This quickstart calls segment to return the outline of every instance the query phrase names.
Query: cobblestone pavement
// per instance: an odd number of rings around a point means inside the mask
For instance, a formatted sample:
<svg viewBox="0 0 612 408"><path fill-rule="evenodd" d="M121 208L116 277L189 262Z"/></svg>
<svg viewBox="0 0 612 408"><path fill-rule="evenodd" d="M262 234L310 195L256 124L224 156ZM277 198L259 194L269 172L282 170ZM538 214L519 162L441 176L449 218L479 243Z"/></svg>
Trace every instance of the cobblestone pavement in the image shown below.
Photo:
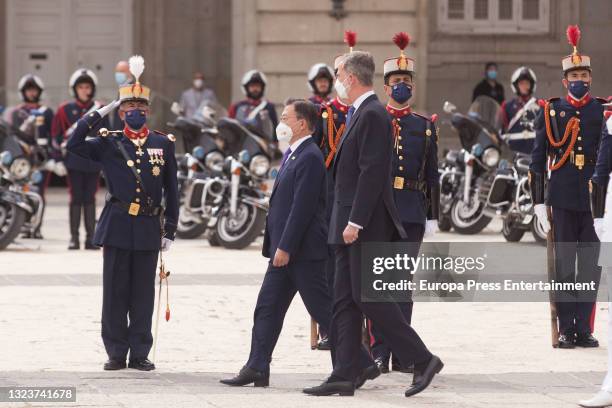
<svg viewBox="0 0 612 408"><path fill-rule="evenodd" d="M369 383L353 397L316 398L302 395L301 388L316 384L330 373L329 353L309 350L309 318L298 296L290 309L274 357L270 387L265 389L224 387L217 380L239 370L248 355L253 309L266 262L260 255L260 241L242 252L210 247L204 240L177 241L165 259L172 272L170 290L172 320L160 323L156 371L148 373L134 371L104 372L101 368L106 358L100 337L101 281L101 251L70 251L66 250L68 237L66 195L64 189L51 189L43 242L22 240L0 253L0 341L0 386L77 386L77 403L0 403L0 406L183 407L373 407L409 406L419 407L576 407L576 401L593 393L602 381L606 367L607 304L599 304L595 335L603 342L599 349L553 350L550 345L548 304L542 303L419 303L415 304L414 325L433 352L441 356L446 365L431 389L410 399L402 397L411 380L410 374L391 373ZM439 234L435 240L502 241L499 223L494 223L481 235L465 238L454 234Z"/></svg>

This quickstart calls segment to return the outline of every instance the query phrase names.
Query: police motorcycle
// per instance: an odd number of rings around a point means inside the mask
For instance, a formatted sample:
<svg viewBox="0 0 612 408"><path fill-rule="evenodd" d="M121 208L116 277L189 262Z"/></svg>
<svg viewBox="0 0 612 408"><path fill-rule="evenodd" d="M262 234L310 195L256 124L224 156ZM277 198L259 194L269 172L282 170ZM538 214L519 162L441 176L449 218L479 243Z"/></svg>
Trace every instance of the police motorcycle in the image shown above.
<svg viewBox="0 0 612 408"><path fill-rule="evenodd" d="M443 104L443 111L451 115L450 122L453 128L458 134L462 147L460 151L453 150L449 151L439 165L440 171L441 201L439 222L441 230L449 230L452 226L459 234L475 234L483 230L491 222L491 216L486 214L486 204L481 198L481 189L486 188L483 184L495 171L500 161L502 143L499 136L500 124L500 105L493 99L486 96L480 96L474 100L466 114L458 113L455 105L447 101Z"/></svg>
<svg viewBox="0 0 612 408"><path fill-rule="evenodd" d="M0 250L5 249L17 236L24 228L28 231L33 231L40 225L43 209L43 199L32 185L42 182L43 174L37 168L43 165L45 160L44 149L38 147L35 140L29 140L31 137L12 126L3 120L0 120Z"/></svg>
<svg viewBox="0 0 612 408"><path fill-rule="evenodd" d="M503 220L502 234L508 242L519 242L526 231L530 230L536 242L545 242L546 234L535 219L528 179L528 173L531 156L525 152L515 152L511 162L505 160L501 160L496 172L488 179L483 182L480 190L481 198L486 204L486 213L492 216L501 216ZM505 133L501 135L502 140L512 148L514 142L527 140L535 138L534 124L539 107L535 98L531 98L512 120L507 129L512 129L514 121L520 121L523 129L521 132Z"/></svg>
<svg viewBox="0 0 612 408"><path fill-rule="evenodd" d="M177 234L180 238L193 239L208 231L208 240L212 246L220 245L230 248L242 248L249 245L262 231L258 227L260 214L251 207L259 208L267 212L267 198L265 200L266 182L275 148L262 138L251 132L238 121L230 118L220 118L215 125L215 145L207 147L200 145L184 156L183 175L179 169L179 180L184 179L182 183L182 196L177 229ZM228 158L239 164L240 179L227 170ZM230 207L236 209L229 212L229 218L225 206L227 202L231 203ZM255 202L246 197L256 197Z"/></svg>

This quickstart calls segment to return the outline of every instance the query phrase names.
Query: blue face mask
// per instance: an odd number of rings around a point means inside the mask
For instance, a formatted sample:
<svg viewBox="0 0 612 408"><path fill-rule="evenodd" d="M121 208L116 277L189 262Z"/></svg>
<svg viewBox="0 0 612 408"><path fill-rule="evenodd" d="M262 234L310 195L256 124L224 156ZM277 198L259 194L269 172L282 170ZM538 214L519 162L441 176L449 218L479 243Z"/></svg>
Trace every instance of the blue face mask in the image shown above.
<svg viewBox="0 0 612 408"><path fill-rule="evenodd" d="M146 111L139 109L134 109L125 112L125 121L132 130L138 130L142 128L146 122L147 118Z"/></svg>
<svg viewBox="0 0 612 408"><path fill-rule="evenodd" d="M122 72L115 72L115 77L116 83L120 86L126 84L128 78L126 73Z"/></svg>
<svg viewBox="0 0 612 408"><path fill-rule="evenodd" d="M394 100L400 104L407 102L411 98L412 94L412 87L403 82L398 83L392 86L392 91L391 96Z"/></svg>
<svg viewBox="0 0 612 408"><path fill-rule="evenodd" d="M491 80L495 80L497 77L497 71L495 70L490 70L486 72L486 74L487 78Z"/></svg>
<svg viewBox="0 0 612 408"><path fill-rule="evenodd" d="M577 99L581 99L589 92L590 88L590 83L579 80L569 81L568 90L571 95Z"/></svg>

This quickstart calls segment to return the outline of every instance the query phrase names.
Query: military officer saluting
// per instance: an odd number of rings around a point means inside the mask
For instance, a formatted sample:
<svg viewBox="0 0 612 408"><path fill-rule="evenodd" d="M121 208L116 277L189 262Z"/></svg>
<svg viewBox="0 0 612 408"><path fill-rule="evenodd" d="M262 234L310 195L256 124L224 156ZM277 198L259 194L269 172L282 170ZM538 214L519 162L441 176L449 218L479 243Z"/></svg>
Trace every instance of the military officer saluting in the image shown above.
<svg viewBox="0 0 612 408"><path fill-rule="evenodd" d="M557 282L582 282L599 281L600 270L597 265L599 247L590 206L589 184L594 172L603 121L603 111L602 100L592 97L590 93L592 74L589 56L578 54L577 46L581 32L576 25L567 28L567 36L574 53L562 59L564 76L563 83L568 92L564 98L554 98L547 100L536 122L536 136L530 168L530 183L536 217L543 231L548 232L552 226L555 251L555 277ZM598 347L598 341L592 336L593 326L594 299L589 298L579 301L572 295L558 292L556 305L559 325L559 348ZM553 225L549 223L546 206L551 207ZM545 180L550 173L545 199ZM576 257L578 266L576 272Z"/></svg>
<svg viewBox="0 0 612 408"><path fill-rule="evenodd" d="M155 292L154 285L158 253L169 249L175 233L178 215L178 199L174 137L147 129L146 123L149 112L150 89L140 84L139 78L144 68L144 62L141 56L134 56L129 59L130 69L136 83L120 86L119 99L81 119L67 145L67 150L83 159L102 166L108 185L109 193L94 236L94 244L103 247L103 290L102 337L109 359L104 366L105 371L126 368L126 359L129 351L129 367L145 371L154 370L154 365L147 358L152 345L151 326ZM106 115L117 106L125 127L122 132L112 133L101 128L100 137L85 141L86 134ZM165 203L165 209L161 207L162 199Z"/></svg>
<svg viewBox="0 0 612 408"><path fill-rule="evenodd" d="M400 218L407 235L403 242L422 242L424 236L432 235L437 229L439 202L439 177L437 163L437 132L434 122L436 117L430 118L414 112L409 104L414 88L415 62L404 54L404 49L408 46L410 38L406 32L400 32L393 37L393 41L400 49L400 56L388 59L384 63L384 89L389 98L386 107L393 125L394 133L394 147L392 161L392 177L394 197ZM376 326L372 324L372 355L382 372L388 372L391 349ZM412 309L412 302L402 302L398 304L407 322L411 323ZM411 367L401 367L401 363L393 358L393 369L406 371ZM411 256L418 256L418 246L410 246Z"/></svg>

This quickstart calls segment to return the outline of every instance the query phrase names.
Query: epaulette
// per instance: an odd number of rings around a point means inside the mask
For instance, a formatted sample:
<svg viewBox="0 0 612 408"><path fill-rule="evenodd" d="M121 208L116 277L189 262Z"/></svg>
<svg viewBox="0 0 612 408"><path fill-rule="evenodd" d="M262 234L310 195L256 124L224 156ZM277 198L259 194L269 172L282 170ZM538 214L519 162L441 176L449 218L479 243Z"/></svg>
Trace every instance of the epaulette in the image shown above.
<svg viewBox="0 0 612 408"><path fill-rule="evenodd" d="M175 142L176 141L176 137L171 133L167 133L160 131L156 129L154 130L157 134L158 133L163 136L166 136L171 142Z"/></svg>
<svg viewBox="0 0 612 408"><path fill-rule="evenodd" d="M542 108L544 108L546 104L546 100L541 98L537 99L537 104Z"/></svg>
<svg viewBox="0 0 612 408"><path fill-rule="evenodd" d="M549 102L553 102L557 101L561 99L560 97L552 97L546 100Z"/></svg>
<svg viewBox="0 0 612 408"><path fill-rule="evenodd" d="M608 103L608 99L600 97L595 97L595 99L597 99L601 104L605 104Z"/></svg>
<svg viewBox="0 0 612 408"><path fill-rule="evenodd" d="M612 118L612 110L608 110L604 111L604 117L606 120L610 118L611 116Z"/></svg>
<svg viewBox="0 0 612 408"><path fill-rule="evenodd" d="M430 117L428 117L426 116L413 111L412 113L417 116L433 123L437 119L437 115L435 115L435 114Z"/></svg>

